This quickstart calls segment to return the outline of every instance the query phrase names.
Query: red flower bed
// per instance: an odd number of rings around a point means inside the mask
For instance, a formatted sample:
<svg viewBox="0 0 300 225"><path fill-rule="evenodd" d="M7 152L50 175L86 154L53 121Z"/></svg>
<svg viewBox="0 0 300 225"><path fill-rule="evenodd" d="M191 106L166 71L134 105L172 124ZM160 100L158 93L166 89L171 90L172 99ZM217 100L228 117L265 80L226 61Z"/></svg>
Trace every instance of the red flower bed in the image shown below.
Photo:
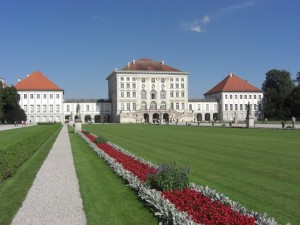
<svg viewBox="0 0 300 225"><path fill-rule="evenodd" d="M123 153L117 150L113 147L108 144L105 143L97 144L97 146L103 150L105 152L111 157L115 159L118 162L127 170L131 172L137 176L142 182L145 182L149 173L156 173L158 169L155 169L146 164L139 161L130 156L126 155Z"/></svg>
<svg viewBox="0 0 300 225"><path fill-rule="evenodd" d="M255 225L255 221L254 217L248 217L240 214L236 211L231 209L230 205L225 205L217 201L213 201L199 192L189 189L185 189L180 191L176 190L163 192L162 195L172 203L181 211L186 211L192 217L195 222L207 225L216 225L214 224L223 225L227 224L234 225Z"/></svg>

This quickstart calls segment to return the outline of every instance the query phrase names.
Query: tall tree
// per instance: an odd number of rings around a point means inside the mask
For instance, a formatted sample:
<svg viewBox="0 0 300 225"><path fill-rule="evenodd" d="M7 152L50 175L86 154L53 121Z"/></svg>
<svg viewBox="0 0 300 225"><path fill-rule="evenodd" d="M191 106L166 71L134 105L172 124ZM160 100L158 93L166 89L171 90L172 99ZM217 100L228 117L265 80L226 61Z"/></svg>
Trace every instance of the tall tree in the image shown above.
<svg viewBox="0 0 300 225"><path fill-rule="evenodd" d="M265 117L274 118L278 118L290 116L291 110L289 99L289 96L294 87L294 84L291 78L290 72L283 70L272 69L266 73L266 79L263 84L262 89L264 92L264 113Z"/></svg>
<svg viewBox="0 0 300 225"><path fill-rule="evenodd" d="M2 92L3 86L1 79L0 81L0 123L1 123L3 115L4 115L3 110L2 96Z"/></svg>
<svg viewBox="0 0 300 225"><path fill-rule="evenodd" d="M22 110L19 104L19 102L20 98L15 87L13 86L9 87L6 87L1 90L1 96L3 107L3 112L2 121L5 121L9 123L13 123L16 121L21 122L19 121L26 120L26 115L23 109Z"/></svg>

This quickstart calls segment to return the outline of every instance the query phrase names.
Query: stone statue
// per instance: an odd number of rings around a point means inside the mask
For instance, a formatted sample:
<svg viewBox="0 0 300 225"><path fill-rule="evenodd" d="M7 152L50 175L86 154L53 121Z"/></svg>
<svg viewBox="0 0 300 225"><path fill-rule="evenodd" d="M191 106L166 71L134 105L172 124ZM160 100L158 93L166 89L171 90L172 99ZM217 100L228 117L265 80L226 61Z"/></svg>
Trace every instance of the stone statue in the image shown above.
<svg viewBox="0 0 300 225"><path fill-rule="evenodd" d="M77 104L76 109L76 115L78 119L81 119L80 112L80 106L81 105Z"/></svg>
<svg viewBox="0 0 300 225"><path fill-rule="evenodd" d="M251 114L251 111L250 102L248 102L247 107L247 113L246 117L248 120Z"/></svg>

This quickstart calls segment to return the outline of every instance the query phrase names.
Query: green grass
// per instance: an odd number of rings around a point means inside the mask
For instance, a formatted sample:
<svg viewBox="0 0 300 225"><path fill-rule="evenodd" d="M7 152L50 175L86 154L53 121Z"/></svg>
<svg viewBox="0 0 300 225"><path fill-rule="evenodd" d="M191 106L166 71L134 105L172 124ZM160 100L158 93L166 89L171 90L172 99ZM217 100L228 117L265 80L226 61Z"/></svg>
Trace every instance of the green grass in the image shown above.
<svg viewBox="0 0 300 225"><path fill-rule="evenodd" d="M72 149L75 167L79 182L81 196L83 201L84 210L87 218L88 224L107 225L115 224L122 225L128 224L132 225L137 224L158 224L158 222L151 211L139 200L137 194L125 184L123 180L115 175L111 170L109 166L92 151L92 149L76 134L71 132L69 133Z"/></svg>
<svg viewBox="0 0 300 225"><path fill-rule="evenodd" d="M33 155L30 159L25 162L17 171L14 176L10 178L0 185L0 225L6 225L10 224L14 216L18 210L21 206L36 176L36 175L48 154L59 133L61 128L59 128ZM31 127L22 128L0 132L0 141L1 143L5 141L5 137L8 139L18 138L18 136L24 132L30 132L37 128Z"/></svg>
<svg viewBox="0 0 300 225"><path fill-rule="evenodd" d="M251 210L267 213L281 223L300 224L300 153L299 149L300 143L300 132L287 130L222 128L212 127L168 126L163 126L126 124L108 124L106 125L84 125L84 127L94 134L101 135L138 156L156 163L169 162L174 161L181 165L189 165L191 169L190 177L192 181L199 185L206 185L222 193Z"/></svg>

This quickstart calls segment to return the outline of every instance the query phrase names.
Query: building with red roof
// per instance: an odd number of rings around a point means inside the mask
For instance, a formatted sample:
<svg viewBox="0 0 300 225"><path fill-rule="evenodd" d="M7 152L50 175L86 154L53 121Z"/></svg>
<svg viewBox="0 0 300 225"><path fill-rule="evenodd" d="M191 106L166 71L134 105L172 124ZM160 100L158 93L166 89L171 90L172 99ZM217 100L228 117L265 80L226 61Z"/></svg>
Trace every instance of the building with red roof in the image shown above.
<svg viewBox="0 0 300 225"><path fill-rule="evenodd" d="M32 123L45 122L63 122L64 120L63 110L64 92L60 87L55 84L39 71L36 71L26 76L23 80L20 80L15 86L20 96L20 105L24 110L27 116L27 120Z"/></svg>

